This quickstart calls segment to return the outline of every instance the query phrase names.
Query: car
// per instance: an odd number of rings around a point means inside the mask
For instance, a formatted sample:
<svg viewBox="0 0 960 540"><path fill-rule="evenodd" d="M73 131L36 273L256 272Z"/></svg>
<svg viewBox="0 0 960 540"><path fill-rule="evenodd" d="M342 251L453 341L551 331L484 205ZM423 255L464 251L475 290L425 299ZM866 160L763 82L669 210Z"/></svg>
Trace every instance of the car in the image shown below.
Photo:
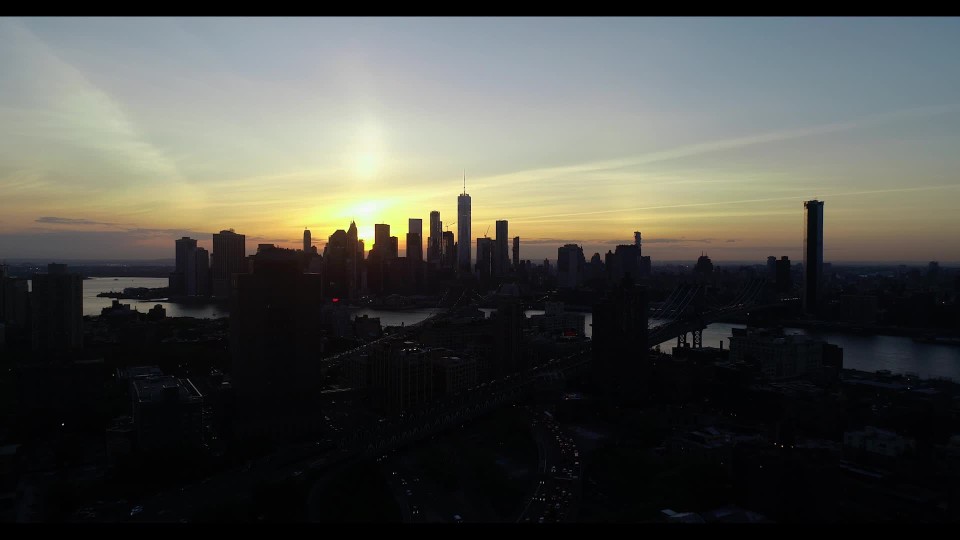
<svg viewBox="0 0 960 540"><path fill-rule="evenodd" d="M133 516L139 514L143 512L143 506L139 505L137 505L132 508L130 512L130 516Z"/></svg>

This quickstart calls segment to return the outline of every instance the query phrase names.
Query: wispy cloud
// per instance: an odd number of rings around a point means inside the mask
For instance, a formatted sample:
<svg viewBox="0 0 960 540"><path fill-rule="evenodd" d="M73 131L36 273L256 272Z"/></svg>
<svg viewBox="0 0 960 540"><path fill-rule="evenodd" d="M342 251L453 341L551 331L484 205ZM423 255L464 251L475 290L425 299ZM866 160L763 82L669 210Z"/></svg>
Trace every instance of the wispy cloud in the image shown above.
<svg viewBox="0 0 960 540"><path fill-rule="evenodd" d="M75 225L100 226L112 226L115 224L108 222L101 222L84 219L79 219L59 217L49 216L44 216L35 220L35 222L40 223L54 224Z"/></svg>

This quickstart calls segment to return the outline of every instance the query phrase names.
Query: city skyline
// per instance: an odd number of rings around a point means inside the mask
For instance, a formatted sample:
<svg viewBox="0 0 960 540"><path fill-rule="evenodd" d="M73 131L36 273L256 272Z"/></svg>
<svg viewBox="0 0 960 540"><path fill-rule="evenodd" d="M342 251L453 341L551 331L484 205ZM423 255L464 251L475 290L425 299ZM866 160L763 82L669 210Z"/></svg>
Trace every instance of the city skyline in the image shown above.
<svg viewBox="0 0 960 540"><path fill-rule="evenodd" d="M554 259L560 245L579 244L587 256L629 243L632 231L643 231L644 253L657 260L693 260L705 250L714 262L764 260L770 255L802 260L804 200L827 200L823 261L952 261L960 251L960 219L952 209L958 191L956 146L960 139L960 68L949 56L960 42L960 24L955 19L166 19L0 19L1 113L5 126L0 153L0 259L171 259L173 240L187 235L209 250L215 232L231 228L246 235L248 253L260 242L298 248L305 223L321 252L329 236L354 220L369 250L376 222L402 229L409 218L427 220L436 209L456 233L454 195L461 193L464 168L471 201L471 245L500 219L521 239L521 259Z"/></svg>

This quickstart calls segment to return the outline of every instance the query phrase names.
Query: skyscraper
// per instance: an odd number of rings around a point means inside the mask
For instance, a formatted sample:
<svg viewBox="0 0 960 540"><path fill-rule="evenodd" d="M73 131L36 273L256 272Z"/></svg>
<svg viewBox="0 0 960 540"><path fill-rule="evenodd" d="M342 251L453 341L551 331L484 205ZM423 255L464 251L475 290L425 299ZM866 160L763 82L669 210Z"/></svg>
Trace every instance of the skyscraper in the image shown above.
<svg viewBox="0 0 960 540"><path fill-rule="evenodd" d="M558 249L557 267L558 283L558 287L563 288L577 288L581 284L583 277L585 264L586 264L581 246L574 244L566 244ZM549 261L545 261L546 267Z"/></svg>
<svg viewBox="0 0 960 540"><path fill-rule="evenodd" d="M458 231L457 235L458 249L457 260L458 270L462 273L470 273L471 261L471 197L466 193L464 185L464 192L458 196L458 219L457 223Z"/></svg>
<svg viewBox="0 0 960 540"><path fill-rule="evenodd" d="M375 236L373 248L377 253L381 259L388 259L390 251L390 224L375 224Z"/></svg>
<svg viewBox="0 0 960 540"><path fill-rule="evenodd" d="M486 236L482 238L477 238L476 269L478 277L481 281L485 281L489 279L493 273L495 266L494 241Z"/></svg>
<svg viewBox="0 0 960 540"><path fill-rule="evenodd" d="M191 288L195 291L195 253L197 246L197 240L185 236L175 241L175 269L169 278L169 286L171 295L186 295L191 294Z"/></svg>
<svg viewBox="0 0 960 540"><path fill-rule="evenodd" d="M439 211L430 211L430 226L427 253L427 260L430 262L439 262L441 251L442 225Z"/></svg>
<svg viewBox="0 0 960 540"><path fill-rule="evenodd" d="M804 256L803 267L804 276L803 281L803 308L806 313L816 314L819 309L820 298L822 294L823 250L823 202L816 200L804 201L805 215Z"/></svg>
<svg viewBox="0 0 960 540"><path fill-rule="evenodd" d="M32 279L31 305L32 325L32 341L34 350L60 351L83 347L82 318L82 280L79 275L68 273L66 264L49 264L47 274L33 274Z"/></svg>
<svg viewBox="0 0 960 540"><path fill-rule="evenodd" d="M416 218L409 218L406 252L406 258L409 260L415 259L421 261L423 260L422 241L422 219Z"/></svg>
<svg viewBox="0 0 960 540"><path fill-rule="evenodd" d="M311 232L309 229L305 229L303 235L303 252L309 254L311 251L312 242L311 239Z"/></svg>
<svg viewBox="0 0 960 540"><path fill-rule="evenodd" d="M232 286L235 275L247 273L248 269L245 248L245 235L237 234L232 229L213 234L212 276L213 290L214 297L226 299L232 297Z"/></svg>
<svg viewBox="0 0 960 540"><path fill-rule="evenodd" d="M199 296L210 296L210 284L211 282L209 254L205 248L198 248L195 251L194 261L195 263L194 268L195 282L194 295Z"/></svg>
<svg viewBox="0 0 960 540"><path fill-rule="evenodd" d="M513 266L514 270L519 269L520 261L520 236L513 237Z"/></svg>
<svg viewBox="0 0 960 540"><path fill-rule="evenodd" d="M451 268L455 265L456 249L456 244L453 231L444 231L442 234L441 249L441 266L447 268Z"/></svg>
<svg viewBox="0 0 960 540"><path fill-rule="evenodd" d="M509 269L508 224L508 220L496 220L496 233L494 263L494 274L498 277L502 277L506 275Z"/></svg>

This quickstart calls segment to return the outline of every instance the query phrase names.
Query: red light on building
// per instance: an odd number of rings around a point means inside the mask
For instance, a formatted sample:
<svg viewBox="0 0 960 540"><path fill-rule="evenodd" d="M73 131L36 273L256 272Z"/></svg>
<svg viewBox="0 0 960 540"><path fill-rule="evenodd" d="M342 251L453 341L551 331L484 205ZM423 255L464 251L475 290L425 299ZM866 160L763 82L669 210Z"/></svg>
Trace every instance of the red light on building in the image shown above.
<svg viewBox="0 0 960 540"><path fill-rule="evenodd" d="M335 303L339 302L339 298L334 298L333 297L332 302Z"/></svg>

